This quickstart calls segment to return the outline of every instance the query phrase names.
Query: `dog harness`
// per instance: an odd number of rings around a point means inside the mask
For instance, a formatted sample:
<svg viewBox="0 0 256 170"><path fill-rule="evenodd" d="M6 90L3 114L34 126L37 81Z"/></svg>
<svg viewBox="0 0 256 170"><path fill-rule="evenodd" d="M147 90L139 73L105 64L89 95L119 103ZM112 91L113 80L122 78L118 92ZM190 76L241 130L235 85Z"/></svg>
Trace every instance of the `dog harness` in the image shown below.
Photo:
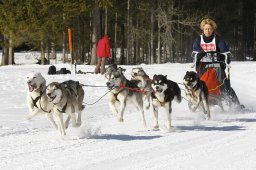
<svg viewBox="0 0 256 170"><path fill-rule="evenodd" d="M193 89L189 89L185 86L187 90L191 92L192 93L186 93L185 91L186 95L189 95L193 98L197 98L196 93L195 95L195 91L199 88L197 84L193 87L191 88Z"/></svg>
<svg viewBox="0 0 256 170"><path fill-rule="evenodd" d="M158 100L159 99L155 96L155 92L153 92L152 91L151 96L153 99L157 99L160 104L161 108L162 107L164 106L166 102L162 102Z"/></svg>
<svg viewBox="0 0 256 170"><path fill-rule="evenodd" d="M33 102L34 107L38 108L37 104L36 104L41 97L43 93L44 92L40 91L40 95L34 99L33 100L32 96L30 96Z"/></svg>
<svg viewBox="0 0 256 170"><path fill-rule="evenodd" d="M31 95L30 96L32 100L34 107L38 108L39 109L40 109L45 112L50 113L50 111L47 111L42 108L41 103L39 100L41 100L41 97L44 92L45 91L40 91L40 95L34 99L33 99ZM36 103L38 102L39 101L40 108L38 107ZM39 87L42 88L42 85Z"/></svg>

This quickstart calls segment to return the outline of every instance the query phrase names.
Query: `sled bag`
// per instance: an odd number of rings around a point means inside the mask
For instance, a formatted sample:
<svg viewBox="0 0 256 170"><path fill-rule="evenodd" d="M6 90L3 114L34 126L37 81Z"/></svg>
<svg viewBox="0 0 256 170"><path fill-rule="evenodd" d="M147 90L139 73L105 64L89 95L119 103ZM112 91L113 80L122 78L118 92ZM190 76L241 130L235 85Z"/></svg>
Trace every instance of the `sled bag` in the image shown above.
<svg viewBox="0 0 256 170"><path fill-rule="evenodd" d="M208 68L206 72L202 75L200 79L205 82L205 83L208 88L208 90L209 94L216 95L220 96L221 94L220 86L219 86L220 84L218 80L218 79L215 68L211 67L212 68Z"/></svg>

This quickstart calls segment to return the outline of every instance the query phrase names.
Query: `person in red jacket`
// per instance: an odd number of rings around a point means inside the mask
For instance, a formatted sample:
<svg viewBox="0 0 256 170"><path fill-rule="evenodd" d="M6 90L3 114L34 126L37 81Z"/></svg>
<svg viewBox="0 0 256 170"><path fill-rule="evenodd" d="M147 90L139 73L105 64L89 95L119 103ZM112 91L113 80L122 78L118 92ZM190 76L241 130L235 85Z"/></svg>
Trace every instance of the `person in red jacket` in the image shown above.
<svg viewBox="0 0 256 170"><path fill-rule="evenodd" d="M106 60L110 58L111 57L110 48L110 41L108 35L104 35L102 39L99 40L97 47L97 53L98 61L95 69L95 73L97 74L99 73L104 74L105 72L105 66Z"/></svg>

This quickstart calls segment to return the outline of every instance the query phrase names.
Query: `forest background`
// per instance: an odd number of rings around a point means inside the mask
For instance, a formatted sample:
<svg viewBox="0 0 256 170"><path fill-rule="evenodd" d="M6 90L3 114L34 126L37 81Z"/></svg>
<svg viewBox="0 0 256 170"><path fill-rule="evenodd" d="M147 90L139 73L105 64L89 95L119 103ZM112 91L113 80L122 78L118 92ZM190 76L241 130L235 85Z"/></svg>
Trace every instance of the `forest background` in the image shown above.
<svg viewBox="0 0 256 170"><path fill-rule="evenodd" d="M50 59L56 58L56 53L62 53L62 61L71 63L95 65L96 61L96 49L98 40L107 33L111 39L112 57L117 64L127 65L144 63L148 64L172 62L184 63L193 61L190 56L192 51L192 45L194 40L201 32L199 28L200 21L204 18L209 17L215 20L218 25L217 31L228 43L235 60L241 61L250 60L256 60L255 48L256 44L256 2L252 0L63 0L0 0L0 45L2 53L1 65L6 65L15 64L14 57L15 52L20 51L41 51L40 59L42 64L47 64ZM71 31L71 38L72 46L70 50L69 46L68 29Z"/></svg>

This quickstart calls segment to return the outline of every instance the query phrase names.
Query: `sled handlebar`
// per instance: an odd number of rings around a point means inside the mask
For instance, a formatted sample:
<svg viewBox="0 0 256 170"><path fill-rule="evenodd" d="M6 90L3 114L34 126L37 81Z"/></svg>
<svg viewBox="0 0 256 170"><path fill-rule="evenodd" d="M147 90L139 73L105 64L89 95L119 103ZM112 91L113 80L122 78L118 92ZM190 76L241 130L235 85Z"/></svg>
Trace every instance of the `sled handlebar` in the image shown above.
<svg viewBox="0 0 256 170"><path fill-rule="evenodd" d="M211 51L207 52L192 52L192 57L194 57L194 62L222 62L226 64L230 64L231 53L230 52L222 53L214 51Z"/></svg>

